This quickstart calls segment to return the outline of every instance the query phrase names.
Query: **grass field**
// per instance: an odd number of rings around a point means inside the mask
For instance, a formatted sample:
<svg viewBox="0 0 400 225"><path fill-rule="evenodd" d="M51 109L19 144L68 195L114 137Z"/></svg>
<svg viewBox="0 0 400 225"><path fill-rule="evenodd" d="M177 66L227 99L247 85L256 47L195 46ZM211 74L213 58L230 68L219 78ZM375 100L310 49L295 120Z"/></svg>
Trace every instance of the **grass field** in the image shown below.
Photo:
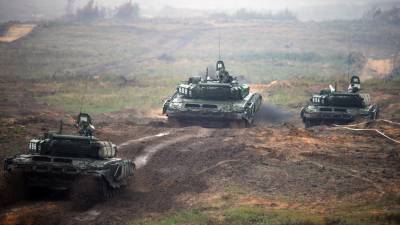
<svg viewBox="0 0 400 225"><path fill-rule="evenodd" d="M118 110L124 108L135 108L140 111L159 107L163 99L172 93L175 85L189 76L196 75L204 75L206 67L213 67L218 55L218 36L222 40L221 52L228 69L232 74L241 76L250 83L267 83L274 80L294 79L315 82L331 82L338 79L347 79L347 56L350 51L360 52L368 58L385 59L394 53L391 47L391 40L400 36L400 28L391 26L375 26L359 22L328 22L316 23L248 21L205 21L191 20L175 21L144 20L131 24L123 24L107 21L86 24L54 22L40 24L31 35L9 44L0 43L0 78L5 79L23 79L48 85L48 88L54 90L51 95L37 97L39 100L68 111L77 111L86 81L89 80L86 96L86 107L89 112L96 113ZM278 90L270 100L275 104L296 106L310 92L306 90ZM79 79L79 86L74 83Z"/></svg>
<svg viewBox="0 0 400 225"><path fill-rule="evenodd" d="M179 211L175 211L162 216L158 216L132 221L128 225L169 225L182 224L205 225L221 225L225 224L238 225L370 225L380 224L385 225L393 225L397 223L400 215L398 211L389 209L391 206L396 207L400 200L398 195L388 195L378 202L365 202L361 203L339 202L334 203L335 207L333 209L317 207L313 205L318 203L302 203L294 201L291 202L286 199L276 199L246 196L245 193L236 193L226 194L221 198L201 207L190 209L183 209ZM240 199L252 200L253 204L249 204ZM383 205L388 210L382 210Z"/></svg>

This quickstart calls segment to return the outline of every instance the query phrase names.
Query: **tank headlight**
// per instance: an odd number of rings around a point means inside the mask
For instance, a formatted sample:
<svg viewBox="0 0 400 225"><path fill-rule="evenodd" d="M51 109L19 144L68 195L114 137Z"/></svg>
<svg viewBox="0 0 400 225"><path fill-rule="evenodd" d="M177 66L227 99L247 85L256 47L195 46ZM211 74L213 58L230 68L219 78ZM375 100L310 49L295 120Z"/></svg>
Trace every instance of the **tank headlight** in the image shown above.
<svg viewBox="0 0 400 225"><path fill-rule="evenodd" d="M169 105L171 109L179 109L183 103L172 103Z"/></svg>
<svg viewBox="0 0 400 225"><path fill-rule="evenodd" d="M314 113L312 112L317 112L318 111L316 107L314 106L309 106L307 109L308 111Z"/></svg>
<svg viewBox="0 0 400 225"><path fill-rule="evenodd" d="M235 106L233 107L233 111L240 113L243 113L244 112L244 108L243 107Z"/></svg>

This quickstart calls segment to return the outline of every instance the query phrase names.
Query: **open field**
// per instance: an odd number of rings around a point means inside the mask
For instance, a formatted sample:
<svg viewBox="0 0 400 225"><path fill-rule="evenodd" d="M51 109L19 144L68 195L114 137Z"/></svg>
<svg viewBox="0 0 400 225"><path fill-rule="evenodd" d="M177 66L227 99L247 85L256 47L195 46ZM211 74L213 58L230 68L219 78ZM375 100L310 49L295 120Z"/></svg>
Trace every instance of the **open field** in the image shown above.
<svg viewBox="0 0 400 225"><path fill-rule="evenodd" d="M124 108L133 108L141 110L150 110L160 104L178 82L190 76L205 74L206 67L214 67L214 62L218 56L218 37L221 36L221 52L230 72L251 83L267 84L272 81L293 79L308 80L314 83L321 82L347 81L348 71L352 74L366 74L367 78L384 76L390 63L380 70L379 62L390 62L390 58L394 53L392 42L400 38L400 32L397 26L379 26L358 22L328 22L320 23L245 21L200 21L196 20L178 21L145 20L132 24L123 24L107 21L87 24L52 22L40 24L31 35L23 40L8 44L0 44L0 73L2 79L11 80L19 79L39 81L50 86L52 94L39 99L54 106L65 106L68 112L77 111L75 97L81 95L88 78L88 101L95 93L98 100L104 95L105 100L86 107L89 112L96 113ZM349 52L361 53L368 61L363 68L359 68L359 61L348 69L346 62ZM130 97L130 101L120 101L120 97L128 92ZM152 92L143 105L143 95ZM79 84L70 84L77 80Z"/></svg>
<svg viewBox="0 0 400 225"><path fill-rule="evenodd" d="M81 108L94 116L97 137L118 143L120 156L134 160L139 167L130 187L110 201L97 204L87 210L72 209L70 200L63 196L47 196L40 200L30 199L21 200L12 193L5 191L4 177L0 175L0 224L125 224L129 225L176 224L239 224L316 225L400 224L400 145L372 132L353 132L325 126L304 129L299 117L299 109L312 94L336 82L341 90L347 87L347 59L349 51L361 53L368 60L361 66L356 63L350 68L351 72L369 75L362 86L380 106L382 117L400 122L400 80L397 74L389 74L393 52L392 39L400 36L400 28L393 26L375 26L361 22L286 23L254 21L205 21L143 20L133 24L123 24L107 21L86 24L53 22L39 24L30 35L10 43L0 43L0 159L25 151L27 142L47 130L57 130L60 118L65 122L65 132L74 132L73 118ZM213 67L218 55L218 37L220 33L222 41L222 55L229 72L250 83L252 90L262 93L265 104L257 124L246 129L208 128L194 126L178 127L169 125L160 114L162 101L173 92L176 84L192 75L204 75L207 66ZM400 126L381 122L357 125L358 128L378 129L395 139L400 140Z"/></svg>

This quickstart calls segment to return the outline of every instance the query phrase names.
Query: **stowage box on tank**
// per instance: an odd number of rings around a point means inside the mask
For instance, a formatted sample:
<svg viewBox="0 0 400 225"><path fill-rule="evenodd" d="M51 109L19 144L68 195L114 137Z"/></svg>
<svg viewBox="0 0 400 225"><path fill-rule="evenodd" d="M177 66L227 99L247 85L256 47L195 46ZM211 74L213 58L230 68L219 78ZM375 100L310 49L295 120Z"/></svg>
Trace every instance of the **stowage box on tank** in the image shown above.
<svg viewBox="0 0 400 225"><path fill-rule="evenodd" d="M216 79L211 79L208 75L208 71L205 79L198 77L190 77L187 82L184 82L178 85L175 92L170 98L166 100L163 106L163 114L167 115L169 120L188 121L205 121L207 122L215 120L224 121L238 121L242 124L248 125L253 123L255 114L259 110L262 100L261 94L255 93L250 93L250 87L246 84L241 84L225 70L225 66L223 61L218 61L216 65Z"/></svg>
<svg viewBox="0 0 400 225"><path fill-rule="evenodd" d="M57 133L47 133L41 138L31 140L29 144L29 151L30 152L5 159L4 168L11 175L15 174L24 177L26 188L43 188L61 190L70 190L84 193L84 198L91 196L98 199L110 197L116 190L128 184L128 178L133 175L135 167L134 163L130 160L116 158L117 148L115 144L107 141L102 141L91 135L94 128L91 122L91 117L87 114L81 113L78 117L76 126L80 128L79 135L71 135L61 134L61 130Z"/></svg>

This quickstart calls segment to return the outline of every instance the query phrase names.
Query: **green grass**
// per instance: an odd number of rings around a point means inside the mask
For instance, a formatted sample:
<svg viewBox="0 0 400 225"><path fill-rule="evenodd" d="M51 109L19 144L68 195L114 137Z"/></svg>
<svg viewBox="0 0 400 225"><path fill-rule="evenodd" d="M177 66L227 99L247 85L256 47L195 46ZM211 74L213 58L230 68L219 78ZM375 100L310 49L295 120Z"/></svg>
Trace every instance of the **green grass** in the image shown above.
<svg viewBox="0 0 400 225"><path fill-rule="evenodd" d="M247 206L249 207L232 207L220 212L203 211L199 209L186 210L146 219L136 220L129 222L128 225L178 225L182 224L201 225L209 224L218 225L374 225L378 224L385 225L395 225L399 223L400 219L400 212L390 211L376 215L368 211L357 211L357 209L351 209L347 212L319 213L312 212L302 209L287 209L267 210L263 208Z"/></svg>
<svg viewBox="0 0 400 225"><path fill-rule="evenodd" d="M400 37L400 30L392 26L373 27L367 24L355 22L295 23L264 22L257 24L225 24L219 28L203 21L167 22L142 20L131 24L124 24L108 21L89 23L71 23L53 22L41 24L32 34L11 44L0 43L0 79L22 79L38 83L42 82L57 87L54 94L37 97L40 101L75 113L80 107L80 101L85 77L101 77L101 80L92 80L88 87L84 109L91 113L111 112L125 108L132 108L140 111L160 107L163 99L173 92L176 84L187 76L204 75L206 66L213 66L218 56L217 39L222 33L222 56L230 73L234 75L242 75L249 83L267 83L273 80L302 79L318 81L328 80L335 76L342 76L346 70L346 60L349 50L347 44L350 33L354 42L352 51L365 52L379 58L388 57L393 53L389 37ZM311 92L299 86L298 90L279 90L268 100L273 104L296 107L308 99ZM117 83L120 77L138 80L134 85L121 86Z"/></svg>
<svg viewBox="0 0 400 225"><path fill-rule="evenodd" d="M284 90L279 90L273 93L273 95L269 97L266 101L268 101L269 104L281 106L285 106L291 108L297 108L305 104L305 103L310 97L312 93L308 92L307 90L297 89L286 89Z"/></svg>
<svg viewBox="0 0 400 225"><path fill-rule="evenodd" d="M45 102L52 107L61 108L69 112L79 112L82 101L82 111L94 114L116 111L123 109L132 109L143 112L157 108L161 108L163 102L165 98L170 96L174 91L176 86L183 78L176 76L169 77L154 77L150 78L144 77L139 77L129 84L124 84L119 80L113 78L107 77L86 80L82 79L77 82L76 80L61 82L48 83L47 85L56 87L55 93L51 95L47 95L42 97L36 97L41 102Z"/></svg>
<svg viewBox="0 0 400 225"><path fill-rule="evenodd" d="M147 76L155 75L162 76L188 74L196 75L204 70L207 65L213 65L218 56L217 44L218 36L222 33L222 55L232 73L242 75L255 82L265 82L277 79L287 79L293 76L329 76L343 73L346 69L346 58L349 52L348 41L350 33L353 41L357 43L352 50L362 52L367 49L370 54L379 57L387 57L393 54L389 37L400 37L400 30L393 26L372 27L367 24L354 22L318 23L289 23L269 22L237 26L225 26L218 29L204 22L190 21L185 23L175 22L153 22L144 20L131 24L121 24L110 21L103 21L96 23L66 23L54 22L42 24L30 36L11 44L0 44L0 65L2 77L25 79L40 79L71 74L82 76L88 75ZM162 59L163 54L167 56L169 60Z"/></svg>
<svg viewBox="0 0 400 225"><path fill-rule="evenodd" d="M164 218L158 219L147 219L135 221L127 224L131 225L171 225L186 224L201 225L205 225L209 224L209 220L208 216L201 212L197 210L186 210L188 211L183 211L174 213Z"/></svg>
<svg viewBox="0 0 400 225"><path fill-rule="evenodd" d="M392 79L385 79L387 80L379 79L372 79L368 80L362 84L362 88L366 89L364 90L375 91L383 91L386 93L384 94L398 95L400 91L400 76L398 75Z"/></svg>
<svg viewBox="0 0 400 225"><path fill-rule="evenodd" d="M234 208L227 211L224 215L224 224L240 225L251 224L270 225L299 224L297 225L305 224L309 225L318 224L322 224L322 218L311 214L306 214L300 211L290 210L277 210L267 211L264 209L256 207L241 207L239 208Z"/></svg>
<svg viewBox="0 0 400 225"><path fill-rule="evenodd" d="M280 197L266 197L267 202L275 202L286 203L281 205L288 205L288 208L273 208L257 205L240 205L242 197L252 197L248 192L241 187L233 185L225 188L225 195L215 199L211 202L201 204L190 209L175 211L154 215L145 219L140 219L129 222L128 225L178 225L182 224L201 225L207 224L210 225L378 225L396 225L400 223L400 195L395 192L389 192L377 198L373 198L369 197L356 202L348 201L339 201L334 203L330 206L324 205L317 206L311 202L310 206L307 201L302 202L292 199L291 200L284 196Z"/></svg>

